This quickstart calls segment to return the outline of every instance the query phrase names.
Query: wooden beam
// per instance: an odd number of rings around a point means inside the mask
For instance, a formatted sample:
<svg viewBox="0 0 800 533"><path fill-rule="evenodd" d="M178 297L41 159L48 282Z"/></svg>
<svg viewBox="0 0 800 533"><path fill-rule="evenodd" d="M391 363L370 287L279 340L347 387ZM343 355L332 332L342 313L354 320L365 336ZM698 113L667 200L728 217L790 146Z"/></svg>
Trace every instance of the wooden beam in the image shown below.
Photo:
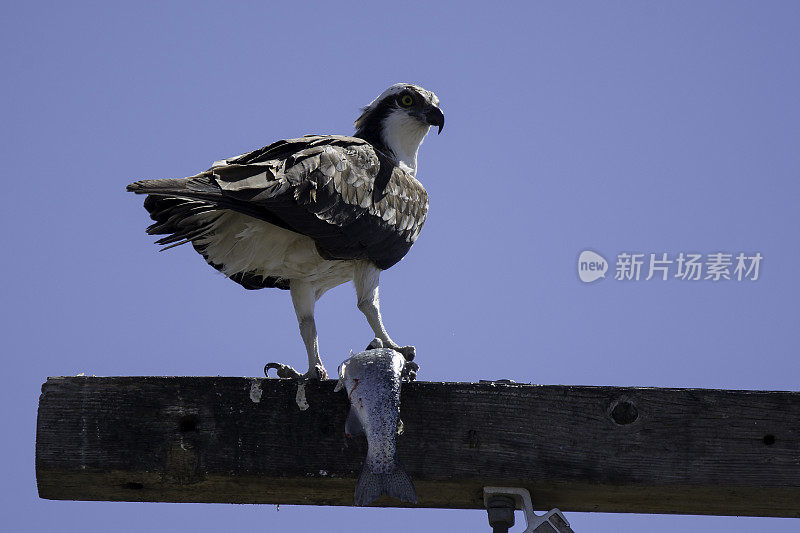
<svg viewBox="0 0 800 533"><path fill-rule="evenodd" d="M582 511L800 517L800 393L715 390L417 382L403 386L402 409L405 431L398 439L399 456L418 488L420 507L483 508L482 486L522 486L531 490L536 508ZM221 377L50 377L42 388L37 425L36 470L40 497L47 499L353 505L353 487L367 450L363 438L349 441L342 435L348 405L345 393L333 393L334 381L308 383L304 388L307 410L298 409L298 383L288 380ZM384 496L375 505L394 506L399 503Z"/></svg>

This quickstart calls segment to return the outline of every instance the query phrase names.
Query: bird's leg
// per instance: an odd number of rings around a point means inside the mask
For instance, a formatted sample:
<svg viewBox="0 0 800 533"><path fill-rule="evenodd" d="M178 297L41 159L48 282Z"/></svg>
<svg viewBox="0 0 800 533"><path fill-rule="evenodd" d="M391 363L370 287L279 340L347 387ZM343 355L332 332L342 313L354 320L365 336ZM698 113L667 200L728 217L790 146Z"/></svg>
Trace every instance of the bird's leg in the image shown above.
<svg viewBox="0 0 800 533"><path fill-rule="evenodd" d="M327 373L321 361L318 345L318 340L314 317L314 310L316 299L315 291L311 285L292 279L290 286L290 291L293 304L297 317L301 336L305 345L308 357L309 365L308 371L303 375L287 365L276 363L270 363L265 366L265 375L271 367L276 369L278 377L284 378L327 379Z"/></svg>
<svg viewBox="0 0 800 533"><path fill-rule="evenodd" d="M379 297L379 277L380 271L372 262L364 260L356 263L354 274L354 280L359 308L365 316L375 335L375 339L370 344L368 348L386 347L394 349L403 355L407 361L413 360L415 355L415 348L411 346L401 347L390 338L383 324L380 312Z"/></svg>
<svg viewBox="0 0 800 533"><path fill-rule="evenodd" d="M307 351L309 366L308 370L304 377L312 377L320 379L327 379L327 373L322 363L319 353L318 340L314 317L314 309L316 301L316 294L311 284L291 280L290 291L294 308L297 316L300 332Z"/></svg>

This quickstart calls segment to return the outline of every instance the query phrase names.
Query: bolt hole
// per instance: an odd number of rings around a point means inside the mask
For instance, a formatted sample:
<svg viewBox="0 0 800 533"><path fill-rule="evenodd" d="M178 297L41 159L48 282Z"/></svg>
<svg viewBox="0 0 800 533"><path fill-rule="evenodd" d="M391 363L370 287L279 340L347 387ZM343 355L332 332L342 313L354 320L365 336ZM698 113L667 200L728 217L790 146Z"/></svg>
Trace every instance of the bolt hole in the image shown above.
<svg viewBox="0 0 800 533"><path fill-rule="evenodd" d="M612 410L610 414L615 423L622 425L627 425L632 423L638 419L638 410L634 404L624 400L617 403Z"/></svg>
<svg viewBox="0 0 800 533"><path fill-rule="evenodd" d="M145 487L142 483L134 482L129 482L124 485L125 489L136 490L141 490Z"/></svg>
<svg viewBox="0 0 800 533"><path fill-rule="evenodd" d="M179 422L179 431L184 433L188 432L197 431L198 420L195 415L186 415L181 418Z"/></svg>
<svg viewBox="0 0 800 533"><path fill-rule="evenodd" d="M771 434L768 434L763 437L763 441L765 445L772 445L774 444L776 440L775 436Z"/></svg>

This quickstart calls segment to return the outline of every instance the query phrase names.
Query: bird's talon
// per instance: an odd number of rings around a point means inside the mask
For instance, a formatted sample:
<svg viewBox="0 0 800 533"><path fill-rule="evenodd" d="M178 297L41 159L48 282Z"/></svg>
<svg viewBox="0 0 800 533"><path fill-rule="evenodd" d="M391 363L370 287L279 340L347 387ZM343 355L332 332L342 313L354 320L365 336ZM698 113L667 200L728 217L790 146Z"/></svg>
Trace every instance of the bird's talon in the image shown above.
<svg viewBox="0 0 800 533"><path fill-rule="evenodd" d="M301 377L306 380L312 379L325 380L329 378L326 370L322 364L319 364L309 370L309 371Z"/></svg>
<svg viewBox="0 0 800 533"><path fill-rule="evenodd" d="M366 348L368 350L386 347L394 350L403 355L406 361L413 361L415 357L415 346L399 346L393 343L386 343L377 337L372 340Z"/></svg>
<svg viewBox="0 0 800 533"><path fill-rule="evenodd" d="M268 373L270 369L276 369L276 373L278 378L287 379L301 379L305 376L302 375L290 366L280 363L272 362L274 363L267 363L264 368L264 373L267 378L270 377Z"/></svg>
<svg viewBox="0 0 800 533"><path fill-rule="evenodd" d="M416 375L419 369L419 365L413 362L407 362L404 366L400 376L402 380L410 382L416 380Z"/></svg>
<svg viewBox="0 0 800 533"><path fill-rule="evenodd" d="M280 363L273 362L265 365L264 370L265 375L268 379L270 377L268 373L270 369L275 369L278 378L287 379L305 380L314 379L323 380L328 379L327 371L321 363L310 369L305 374L301 374L291 366Z"/></svg>
<svg viewBox="0 0 800 533"><path fill-rule="evenodd" d="M384 347L384 344L382 340L378 338L374 338L368 345L366 348L366 350L382 348Z"/></svg>
<svg viewBox="0 0 800 533"><path fill-rule="evenodd" d="M405 346L401 347L395 348L395 350L402 354L407 362L413 361L415 357L415 346Z"/></svg>

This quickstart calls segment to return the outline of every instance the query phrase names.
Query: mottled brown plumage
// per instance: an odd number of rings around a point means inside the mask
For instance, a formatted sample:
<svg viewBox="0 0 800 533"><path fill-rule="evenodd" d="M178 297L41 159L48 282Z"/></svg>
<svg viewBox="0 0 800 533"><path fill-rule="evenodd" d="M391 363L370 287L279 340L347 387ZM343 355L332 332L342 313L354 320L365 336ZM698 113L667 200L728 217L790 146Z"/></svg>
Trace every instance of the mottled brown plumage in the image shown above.
<svg viewBox="0 0 800 533"><path fill-rule="evenodd" d="M164 236L156 242L168 248L189 243L206 259L207 263L246 289L277 288L290 290L309 358L309 372L325 375L319 356L313 314L315 301L330 288L353 279L359 304L376 336L376 341L413 359L414 348L397 346L389 337L381 320L378 302L378 273L401 261L418 237L427 217L428 195L416 176L416 153L431 125L441 128L445 122L435 94L410 84L396 84L385 91L364 110L356 122L356 136L314 135L280 141L242 155L217 162L209 170L188 178L144 180L127 185L130 192L147 195L144 205L154 222L147 230L149 234Z"/></svg>
<svg viewBox="0 0 800 533"><path fill-rule="evenodd" d="M158 243L167 245L188 239L208 225L208 217L198 219L196 224L187 224L185 215L222 209L230 209L310 237L314 240L321 257L328 259L368 259L382 269L387 269L402 259L417 238L426 219L429 201L426 191L419 181L390 158L362 139L342 136L307 136L299 139L282 140L260 149L220 162L207 171L192 177L173 180L144 180L128 185L128 191L151 194L145 206L156 222L147 229L149 234L170 235Z"/></svg>

